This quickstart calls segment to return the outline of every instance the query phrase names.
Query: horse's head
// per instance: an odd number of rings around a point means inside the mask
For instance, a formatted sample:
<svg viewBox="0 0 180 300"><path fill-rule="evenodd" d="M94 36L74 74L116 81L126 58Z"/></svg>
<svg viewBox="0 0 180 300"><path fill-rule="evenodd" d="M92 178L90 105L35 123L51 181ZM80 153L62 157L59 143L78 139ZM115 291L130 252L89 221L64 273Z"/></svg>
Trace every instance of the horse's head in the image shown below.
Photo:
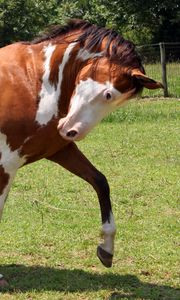
<svg viewBox="0 0 180 300"><path fill-rule="evenodd" d="M81 67L76 78L75 87L71 98L67 115L59 121L58 128L61 136L67 140L74 141L83 139L91 129L109 113L115 110L128 100L137 96L142 91L143 87L150 89L162 88L162 84L153 80L146 76L139 57L135 51L133 44L124 40L114 32L110 31L109 36L107 30L104 29L104 39L101 38L99 44L99 51L95 52L91 38L88 36L89 40L85 44L84 49L79 50L77 61L81 60ZM91 43L91 50L87 47ZM93 39L98 33L92 35ZM97 48L97 41L95 49Z"/></svg>

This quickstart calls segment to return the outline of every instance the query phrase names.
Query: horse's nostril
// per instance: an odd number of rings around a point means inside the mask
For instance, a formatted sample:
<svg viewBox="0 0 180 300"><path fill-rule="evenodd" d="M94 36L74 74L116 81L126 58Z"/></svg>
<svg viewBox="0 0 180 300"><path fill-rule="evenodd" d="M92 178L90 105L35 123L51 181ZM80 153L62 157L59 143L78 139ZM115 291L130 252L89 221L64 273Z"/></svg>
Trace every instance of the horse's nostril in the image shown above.
<svg viewBox="0 0 180 300"><path fill-rule="evenodd" d="M75 136L78 132L75 130L71 130L67 132L66 136L69 137L75 137Z"/></svg>

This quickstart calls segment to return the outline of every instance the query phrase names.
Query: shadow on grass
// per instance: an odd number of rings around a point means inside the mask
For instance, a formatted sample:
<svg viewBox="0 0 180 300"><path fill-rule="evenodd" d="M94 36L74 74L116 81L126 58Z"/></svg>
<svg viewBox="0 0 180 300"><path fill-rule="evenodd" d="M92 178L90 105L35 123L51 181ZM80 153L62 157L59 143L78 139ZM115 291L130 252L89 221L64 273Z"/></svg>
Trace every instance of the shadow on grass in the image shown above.
<svg viewBox="0 0 180 300"><path fill-rule="evenodd" d="M0 291L7 294L7 292L14 293L19 293L35 291L39 292L46 291L55 291L71 293L78 292L85 292L98 291L102 289L106 289L111 291L111 295L109 296L109 300L120 299L144 299L155 300L160 299L167 300L171 299L172 300L180 299L180 290L174 288L169 286L146 283L141 281L135 275L122 275L110 273L100 274L85 271L78 269L62 269L39 266L9 265L0 266L0 273L5 274L6 278L10 285L2 290Z"/></svg>

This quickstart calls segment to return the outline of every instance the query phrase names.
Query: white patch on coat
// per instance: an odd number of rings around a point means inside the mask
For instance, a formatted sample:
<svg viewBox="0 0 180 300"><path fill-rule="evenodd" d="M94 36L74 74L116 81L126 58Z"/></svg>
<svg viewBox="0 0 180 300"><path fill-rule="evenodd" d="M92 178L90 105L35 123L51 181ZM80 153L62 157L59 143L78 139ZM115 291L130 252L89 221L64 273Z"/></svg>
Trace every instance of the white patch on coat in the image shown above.
<svg viewBox="0 0 180 300"><path fill-rule="evenodd" d="M110 220L103 224L102 229L102 235L104 239L104 243L100 245L105 251L111 254L115 253L114 252L114 239L116 231L116 228L113 215L114 214L110 213Z"/></svg>
<svg viewBox="0 0 180 300"><path fill-rule="evenodd" d="M92 58L101 57L103 56L103 53L101 52L96 52L98 53L92 52L92 53L85 49L81 48L79 51L77 56L76 59L80 59L81 61L85 61Z"/></svg>
<svg viewBox="0 0 180 300"><path fill-rule="evenodd" d="M9 175L9 179L8 183L4 188L3 192L0 196L0 218L2 213L2 212L5 200L9 191L10 187L18 168L22 166L26 161L26 158L24 157L20 157L18 150L12 151L10 148L10 147L7 142L7 138L6 135L0 132L0 151L1 155L0 160L0 164L3 168L5 173L6 173Z"/></svg>
<svg viewBox="0 0 180 300"><path fill-rule="evenodd" d="M19 150L12 151L10 147L7 142L7 136L4 134L0 132L0 150L1 156L0 161L0 165L2 165L6 173L11 174L12 174L20 167L26 162L26 158L19 155Z"/></svg>
<svg viewBox="0 0 180 300"><path fill-rule="evenodd" d="M63 56L62 62L59 66L58 81L57 87L49 82L49 78L51 70L50 67L50 63L52 55L57 45L53 45L49 44L44 50L45 59L44 66L44 73L42 79L42 84L40 94L39 93L40 99L39 106L37 111L35 120L41 125L45 125L51 120L53 116L57 117L58 113L58 102L60 98L61 94L61 85L63 77L63 74L64 68L69 59L70 54L76 44L75 42L70 44L69 45L66 49Z"/></svg>

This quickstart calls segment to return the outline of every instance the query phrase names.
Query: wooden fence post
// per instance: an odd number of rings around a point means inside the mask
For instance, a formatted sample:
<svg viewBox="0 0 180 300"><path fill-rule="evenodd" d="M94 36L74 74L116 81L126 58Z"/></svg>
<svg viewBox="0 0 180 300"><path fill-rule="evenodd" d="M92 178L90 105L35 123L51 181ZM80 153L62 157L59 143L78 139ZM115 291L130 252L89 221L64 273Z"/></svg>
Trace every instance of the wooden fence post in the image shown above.
<svg viewBox="0 0 180 300"><path fill-rule="evenodd" d="M160 51L161 62L162 72L162 82L164 86L164 97L168 97L168 89L167 80L166 65L166 59L165 48L165 44L163 43L159 43Z"/></svg>

